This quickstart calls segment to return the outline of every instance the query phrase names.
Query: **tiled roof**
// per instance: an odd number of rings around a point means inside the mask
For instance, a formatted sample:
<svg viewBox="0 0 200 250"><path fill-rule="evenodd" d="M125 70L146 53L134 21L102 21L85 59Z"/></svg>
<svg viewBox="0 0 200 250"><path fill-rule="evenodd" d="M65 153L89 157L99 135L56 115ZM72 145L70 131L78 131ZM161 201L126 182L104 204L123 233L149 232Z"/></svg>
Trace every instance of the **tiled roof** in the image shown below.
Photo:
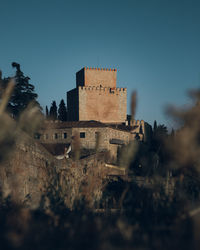
<svg viewBox="0 0 200 250"><path fill-rule="evenodd" d="M86 127L84 128L95 127L108 127L107 125L97 121L69 121L65 122L57 121L47 121L49 122L45 122L44 127L47 128L59 128L57 129L62 128L82 128Z"/></svg>
<svg viewBox="0 0 200 250"><path fill-rule="evenodd" d="M133 130L139 126L135 125L137 126L128 126L121 124L110 124L102 123L98 121L90 120L92 121L69 121L65 122L57 121L49 121L45 122L43 128L46 129L57 129L74 128L94 128L103 127L107 127L123 131L129 132Z"/></svg>

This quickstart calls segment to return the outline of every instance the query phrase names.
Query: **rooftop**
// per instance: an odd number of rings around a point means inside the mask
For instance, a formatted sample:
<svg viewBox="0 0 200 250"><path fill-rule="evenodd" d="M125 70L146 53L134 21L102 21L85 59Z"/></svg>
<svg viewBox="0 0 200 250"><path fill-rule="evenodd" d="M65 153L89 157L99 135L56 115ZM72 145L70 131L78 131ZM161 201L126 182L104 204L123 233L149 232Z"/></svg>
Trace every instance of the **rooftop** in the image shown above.
<svg viewBox="0 0 200 250"><path fill-rule="evenodd" d="M138 127L137 125L135 126L126 126L122 124L108 124L102 123L98 121L90 120L92 121L69 121L65 122L57 121L46 121L43 128L52 129L56 129L73 128L92 128L107 127L111 127L109 128L120 130L129 132L134 129Z"/></svg>

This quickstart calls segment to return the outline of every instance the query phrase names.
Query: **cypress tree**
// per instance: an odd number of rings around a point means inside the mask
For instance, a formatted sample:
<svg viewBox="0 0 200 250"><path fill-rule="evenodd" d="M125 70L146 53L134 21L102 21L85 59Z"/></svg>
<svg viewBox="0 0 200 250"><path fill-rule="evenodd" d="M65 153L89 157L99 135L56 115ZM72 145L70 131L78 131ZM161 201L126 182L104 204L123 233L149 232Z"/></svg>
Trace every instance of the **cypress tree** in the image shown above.
<svg viewBox="0 0 200 250"><path fill-rule="evenodd" d="M172 127L171 133L171 137L174 137L175 136L175 132L173 128Z"/></svg>
<svg viewBox="0 0 200 250"><path fill-rule="evenodd" d="M49 113L48 106L46 106L46 119L50 118L49 117Z"/></svg>
<svg viewBox="0 0 200 250"><path fill-rule="evenodd" d="M157 123L155 119L154 124L154 126L153 131L156 132L157 128Z"/></svg>
<svg viewBox="0 0 200 250"><path fill-rule="evenodd" d="M55 120L57 120L57 106L55 101L53 101L50 108L50 114L49 112L50 116L50 119Z"/></svg>
<svg viewBox="0 0 200 250"><path fill-rule="evenodd" d="M67 121L67 111L65 103L63 99L60 101L58 112L58 119L62 121Z"/></svg>

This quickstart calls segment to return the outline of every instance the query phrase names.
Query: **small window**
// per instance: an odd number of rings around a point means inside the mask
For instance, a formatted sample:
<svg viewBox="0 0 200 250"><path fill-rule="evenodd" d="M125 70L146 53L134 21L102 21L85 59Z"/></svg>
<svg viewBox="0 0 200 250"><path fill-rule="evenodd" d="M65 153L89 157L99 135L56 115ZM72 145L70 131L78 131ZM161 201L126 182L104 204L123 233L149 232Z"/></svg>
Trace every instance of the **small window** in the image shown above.
<svg viewBox="0 0 200 250"><path fill-rule="evenodd" d="M80 138L85 138L85 132L80 132Z"/></svg>
<svg viewBox="0 0 200 250"><path fill-rule="evenodd" d="M66 139L67 137L67 133L63 133L63 139Z"/></svg>
<svg viewBox="0 0 200 250"><path fill-rule="evenodd" d="M40 139L41 135L42 134L36 133L35 132L34 138L38 140Z"/></svg>
<svg viewBox="0 0 200 250"><path fill-rule="evenodd" d="M48 140L48 134L45 134L45 140Z"/></svg>
<svg viewBox="0 0 200 250"><path fill-rule="evenodd" d="M58 134L56 132L54 135L54 139L58 139Z"/></svg>

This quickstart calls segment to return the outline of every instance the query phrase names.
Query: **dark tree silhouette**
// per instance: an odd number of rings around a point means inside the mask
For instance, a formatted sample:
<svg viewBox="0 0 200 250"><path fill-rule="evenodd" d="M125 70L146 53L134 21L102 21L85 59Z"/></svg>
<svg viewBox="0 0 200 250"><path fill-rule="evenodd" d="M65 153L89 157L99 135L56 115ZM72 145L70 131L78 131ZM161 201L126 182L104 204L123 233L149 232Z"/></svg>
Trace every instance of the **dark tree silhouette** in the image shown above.
<svg viewBox="0 0 200 250"><path fill-rule="evenodd" d="M155 136L158 137L164 137L168 135L168 131L167 127L163 124L159 125L158 125L156 129L154 131Z"/></svg>
<svg viewBox="0 0 200 250"><path fill-rule="evenodd" d="M67 111L65 103L63 99L60 101L58 112L58 119L62 121L67 121Z"/></svg>
<svg viewBox="0 0 200 250"><path fill-rule="evenodd" d="M172 128L170 136L173 137L175 136L175 132L173 128Z"/></svg>
<svg viewBox="0 0 200 250"><path fill-rule="evenodd" d="M46 115L46 119L50 118L49 117L49 111L47 105L45 109Z"/></svg>
<svg viewBox="0 0 200 250"><path fill-rule="evenodd" d="M168 132L167 128L164 124L160 124L162 125L158 125L153 131L152 142L152 150L158 155L159 159L159 164L161 168L161 165L166 165L169 159L169 155L167 153L168 151L166 149L166 142L165 144L167 137L168 139Z"/></svg>
<svg viewBox="0 0 200 250"><path fill-rule="evenodd" d="M55 101L53 101L50 108L50 119L55 120L57 120L57 106Z"/></svg>
<svg viewBox="0 0 200 250"><path fill-rule="evenodd" d="M30 78L25 76L24 75L20 68L20 64L13 62L12 65L15 69L16 67L16 73L14 78L16 83L13 93L10 99L10 101L8 105L8 110L10 111L14 118L18 118L21 112L23 112L26 108L31 101L41 109L40 105L39 104L36 99L37 99L38 96L34 91L35 86L29 83ZM6 78L8 79L4 79L4 82L8 82L10 78Z"/></svg>
<svg viewBox="0 0 200 250"><path fill-rule="evenodd" d="M156 131L157 127L157 123L155 119L154 124L153 130Z"/></svg>

